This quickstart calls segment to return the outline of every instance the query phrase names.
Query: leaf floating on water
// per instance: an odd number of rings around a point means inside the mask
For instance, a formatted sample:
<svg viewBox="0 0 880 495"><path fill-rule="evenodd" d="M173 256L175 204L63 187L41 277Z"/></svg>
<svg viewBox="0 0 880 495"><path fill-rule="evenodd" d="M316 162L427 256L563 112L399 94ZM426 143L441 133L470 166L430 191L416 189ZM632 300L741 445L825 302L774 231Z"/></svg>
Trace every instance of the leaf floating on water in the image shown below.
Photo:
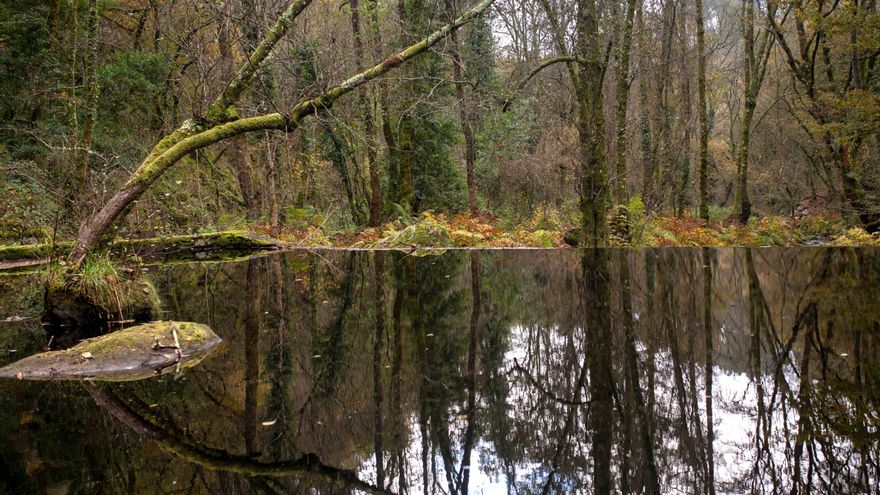
<svg viewBox="0 0 880 495"><path fill-rule="evenodd" d="M73 347L65 350L44 352L23 359L0 369L0 377L34 380L79 380L130 381L143 379L195 365L207 356L222 340L207 326L195 323L164 321L135 326L84 341ZM157 340L164 342L175 342L174 346L154 347Z"/></svg>

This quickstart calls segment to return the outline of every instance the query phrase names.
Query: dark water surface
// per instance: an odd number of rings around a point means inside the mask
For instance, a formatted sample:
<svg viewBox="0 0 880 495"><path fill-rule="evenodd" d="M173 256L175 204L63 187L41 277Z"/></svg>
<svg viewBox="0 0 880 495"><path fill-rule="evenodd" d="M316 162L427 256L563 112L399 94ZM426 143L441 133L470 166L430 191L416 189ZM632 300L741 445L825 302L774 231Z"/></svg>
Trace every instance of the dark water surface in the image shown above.
<svg viewBox="0 0 880 495"><path fill-rule="evenodd" d="M880 476L880 249L679 249L631 251L452 251L424 258L391 252L291 252L233 263L162 266L148 272L162 296L166 318L209 324L225 342L203 363L179 374L124 384L0 381L0 493L438 493L877 493ZM0 321L0 350L0 366L43 349L49 337L38 318L42 291L34 278L4 276L0 278Z"/></svg>

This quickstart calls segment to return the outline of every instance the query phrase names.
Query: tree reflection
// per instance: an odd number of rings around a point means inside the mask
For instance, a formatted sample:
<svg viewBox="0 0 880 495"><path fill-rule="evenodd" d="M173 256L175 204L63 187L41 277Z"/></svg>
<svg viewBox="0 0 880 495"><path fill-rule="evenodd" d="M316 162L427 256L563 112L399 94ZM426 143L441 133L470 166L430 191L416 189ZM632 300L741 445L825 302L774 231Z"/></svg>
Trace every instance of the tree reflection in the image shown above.
<svg viewBox="0 0 880 495"><path fill-rule="evenodd" d="M71 386L0 383L0 470L29 492L41 492L61 482L79 491L163 493L185 484L196 492L265 492L510 493L879 493L880 252L868 250L684 250L527 252L457 251L425 258L393 252L288 253L232 264L165 268L157 278L173 319L209 322L226 343L213 357L178 380L162 379L109 387L87 385L89 402ZM62 450L97 454L77 456L75 467L58 462Z"/></svg>

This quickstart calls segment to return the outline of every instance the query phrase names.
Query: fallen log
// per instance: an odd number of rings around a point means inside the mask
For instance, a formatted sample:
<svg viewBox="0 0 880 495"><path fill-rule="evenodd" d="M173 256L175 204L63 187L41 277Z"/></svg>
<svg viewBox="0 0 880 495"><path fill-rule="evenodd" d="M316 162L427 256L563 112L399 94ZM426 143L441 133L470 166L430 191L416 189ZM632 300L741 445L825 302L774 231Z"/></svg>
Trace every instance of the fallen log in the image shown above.
<svg viewBox="0 0 880 495"><path fill-rule="evenodd" d="M109 250L113 257L122 259L136 257L151 261L168 262L187 260L194 261L198 260L231 257L246 253L279 249L283 243L268 237L245 231L222 231L212 233L136 239L117 239L111 242ZM32 265L34 260L46 261L51 258L60 258L74 246L72 242L65 241L54 244L49 243L25 245L0 246L0 269Z"/></svg>
<svg viewBox="0 0 880 495"><path fill-rule="evenodd" d="M0 378L15 378L23 380L93 380L118 382L140 380L194 366L203 360L222 340L206 325L188 322L160 321L135 326L86 340L68 349L37 354L0 368Z"/></svg>

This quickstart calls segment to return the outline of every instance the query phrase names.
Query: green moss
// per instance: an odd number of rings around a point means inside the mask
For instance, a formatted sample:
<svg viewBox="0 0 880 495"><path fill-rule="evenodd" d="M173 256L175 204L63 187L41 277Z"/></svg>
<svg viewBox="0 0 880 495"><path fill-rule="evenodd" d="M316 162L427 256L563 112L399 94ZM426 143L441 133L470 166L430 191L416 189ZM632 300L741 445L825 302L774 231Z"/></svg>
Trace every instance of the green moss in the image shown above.
<svg viewBox="0 0 880 495"><path fill-rule="evenodd" d="M220 338L208 327L198 323L161 321L131 327L84 341L70 349L41 353L27 358L0 369L0 377L15 377L34 380L91 379L110 381L128 381L148 378L157 374L176 370L178 363L182 369L197 364L220 342Z"/></svg>
<svg viewBox="0 0 880 495"><path fill-rule="evenodd" d="M198 253L212 252L223 258L223 252L232 257L237 257L243 253L274 249L279 246L280 241L241 230L201 234L140 239L118 239L111 242L110 251L114 255L135 255L141 257L152 257L171 261L179 259L204 259ZM48 243L41 244L0 246L0 261L34 260L47 258L53 255L60 257L72 248L73 242L59 242L54 247Z"/></svg>
<svg viewBox="0 0 880 495"><path fill-rule="evenodd" d="M54 254L59 255L68 251L72 246L73 242L63 242L55 244L54 250L52 244L47 243L23 245L14 245L0 246L0 261L46 258Z"/></svg>
<svg viewBox="0 0 880 495"><path fill-rule="evenodd" d="M72 273L59 264L48 265L42 273L43 279L47 288L50 305L72 308L80 308L85 312L90 312L93 307L106 317L121 320L135 318L143 320L151 318L159 313L161 304L157 291L147 277L122 272L107 256L88 256L78 271Z"/></svg>

